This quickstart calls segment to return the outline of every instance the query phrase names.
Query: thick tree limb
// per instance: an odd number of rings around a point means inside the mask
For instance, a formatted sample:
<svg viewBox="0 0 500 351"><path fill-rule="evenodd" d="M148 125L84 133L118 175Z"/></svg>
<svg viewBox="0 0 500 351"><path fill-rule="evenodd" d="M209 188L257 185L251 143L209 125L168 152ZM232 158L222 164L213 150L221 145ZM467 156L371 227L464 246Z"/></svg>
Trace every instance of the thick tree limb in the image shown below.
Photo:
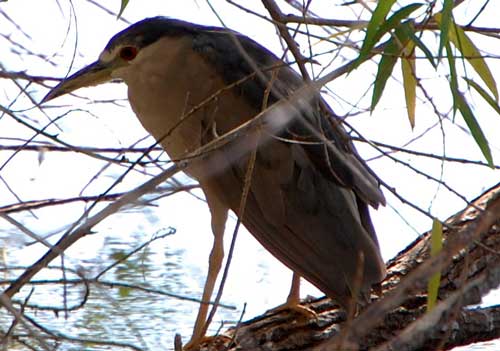
<svg viewBox="0 0 500 351"><path fill-rule="evenodd" d="M365 307L346 329L346 314L330 299L325 298L310 300L306 305L318 314L317 320L305 320L293 313L265 314L244 323L215 339L216 343L204 346L212 351L230 343L230 339L235 338L229 350L273 351L278 350L417 350L449 349L474 342L490 340L500 337L500 305L484 308L472 308L466 307L480 302L481 298L500 284L500 183L472 202L471 206L451 217L445 223L445 241L443 251L436 257L429 257L429 232L422 235L388 263L388 275L381 285L381 290L369 306ZM427 297L426 293L427 279L441 268L441 280L438 303L434 309L427 313Z"/></svg>

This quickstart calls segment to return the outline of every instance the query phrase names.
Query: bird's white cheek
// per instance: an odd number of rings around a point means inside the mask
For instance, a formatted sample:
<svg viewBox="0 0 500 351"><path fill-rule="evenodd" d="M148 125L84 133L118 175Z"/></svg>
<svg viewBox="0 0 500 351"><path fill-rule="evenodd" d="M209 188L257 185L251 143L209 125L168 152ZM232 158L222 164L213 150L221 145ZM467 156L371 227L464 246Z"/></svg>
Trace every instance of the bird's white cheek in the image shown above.
<svg viewBox="0 0 500 351"><path fill-rule="evenodd" d="M126 83L130 78L130 70L129 66L125 66L114 69L113 72L112 70L111 77L114 79L121 79L125 81Z"/></svg>

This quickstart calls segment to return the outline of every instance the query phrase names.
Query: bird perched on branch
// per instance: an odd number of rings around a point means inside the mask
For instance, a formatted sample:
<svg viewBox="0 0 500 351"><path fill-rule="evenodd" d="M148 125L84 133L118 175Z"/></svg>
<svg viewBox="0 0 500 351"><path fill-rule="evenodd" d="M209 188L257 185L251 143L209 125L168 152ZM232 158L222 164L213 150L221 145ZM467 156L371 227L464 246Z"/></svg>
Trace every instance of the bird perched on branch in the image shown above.
<svg viewBox="0 0 500 351"><path fill-rule="evenodd" d="M367 207L386 203L376 177L358 155L341 121L330 109L315 90L309 88L295 71L269 51L254 41L236 32L222 28L203 26L165 17L154 17L135 23L112 38L96 61L67 78L48 93L43 102L71 92L79 88L104 83L113 79L121 79L127 84L130 104L145 129L159 142L174 161L190 158L186 172L200 183L211 212L214 243L209 261L209 271L195 328L190 345L197 345L204 335L208 306L223 257L223 237L228 211L232 210L260 243L284 264L344 306L366 297L372 284L379 282L385 277L385 267ZM215 140L222 140L198 155L195 150ZM298 290L294 289L289 298L289 304L298 303Z"/></svg>

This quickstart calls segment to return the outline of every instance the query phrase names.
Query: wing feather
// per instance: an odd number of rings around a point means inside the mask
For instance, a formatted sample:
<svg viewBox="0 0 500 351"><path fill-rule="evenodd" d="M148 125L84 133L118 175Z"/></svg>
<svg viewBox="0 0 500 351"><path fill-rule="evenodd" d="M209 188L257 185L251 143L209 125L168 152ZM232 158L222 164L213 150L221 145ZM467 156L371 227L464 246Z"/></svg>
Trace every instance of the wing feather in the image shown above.
<svg viewBox="0 0 500 351"><path fill-rule="evenodd" d="M279 132L268 125L263 127L262 134L264 142L258 146L255 168L242 221L252 234L274 255L293 270L299 273L327 294L336 298L345 306L353 291L361 254L364 260L363 277L360 288L362 293L366 293L371 284L378 282L385 276L385 267L379 251L377 238L368 212L368 204L375 206L386 203L376 177L359 156L341 122L333 113L319 95L315 94L289 112L295 115ZM253 41L236 33L211 29L205 32L201 30L194 36L194 49L213 66L227 85L236 84L233 90L233 99L244 99L250 108L242 114L250 118L261 110L266 99L270 105L288 97L303 84L300 76L270 52ZM214 176L212 182L230 208L238 214L239 204L249 157L248 152L254 142L254 135L243 135L235 142L216 151L220 157L231 158L235 155L244 155L236 162L229 162L230 166L223 172ZM234 111L234 115L243 111Z"/></svg>
<svg viewBox="0 0 500 351"><path fill-rule="evenodd" d="M379 187L379 182L374 173L359 156L353 145L350 137L343 127L341 119L337 116L333 112L319 95L316 94L309 99L308 108L301 108L298 118L293 119L279 134L282 138L304 143L303 147L311 160L323 175L340 185L353 189L361 199L376 208L380 204L385 204L385 199ZM194 39L194 49L212 64L227 84L232 84L241 81L238 85L239 93L253 106L261 106L266 96L266 92L271 84L268 100L270 105L289 96L295 91L303 86L303 81L299 75L269 51L252 40L235 32L211 30L207 32L200 31Z"/></svg>

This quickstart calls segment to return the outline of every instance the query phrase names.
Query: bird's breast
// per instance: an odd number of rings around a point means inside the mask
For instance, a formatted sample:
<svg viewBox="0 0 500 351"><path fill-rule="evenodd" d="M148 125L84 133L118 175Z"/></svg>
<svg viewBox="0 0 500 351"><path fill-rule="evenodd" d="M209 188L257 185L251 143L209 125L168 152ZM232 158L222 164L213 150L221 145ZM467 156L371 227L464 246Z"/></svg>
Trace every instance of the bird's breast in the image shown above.
<svg viewBox="0 0 500 351"><path fill-rule="evenodd" d="M238 95L236 91L229 89L213 67L194 51L189 40L181 38L165 38L170 42L156 44L144 49L138 61L122 71L120 76L128 86L128 95L131 106L143 126L163 147L173 160L180 160L206 143L240 125L258 113L244 98ZM188 173L198 179L213 171L206 165L197 163L189 168Z"/></svg>

